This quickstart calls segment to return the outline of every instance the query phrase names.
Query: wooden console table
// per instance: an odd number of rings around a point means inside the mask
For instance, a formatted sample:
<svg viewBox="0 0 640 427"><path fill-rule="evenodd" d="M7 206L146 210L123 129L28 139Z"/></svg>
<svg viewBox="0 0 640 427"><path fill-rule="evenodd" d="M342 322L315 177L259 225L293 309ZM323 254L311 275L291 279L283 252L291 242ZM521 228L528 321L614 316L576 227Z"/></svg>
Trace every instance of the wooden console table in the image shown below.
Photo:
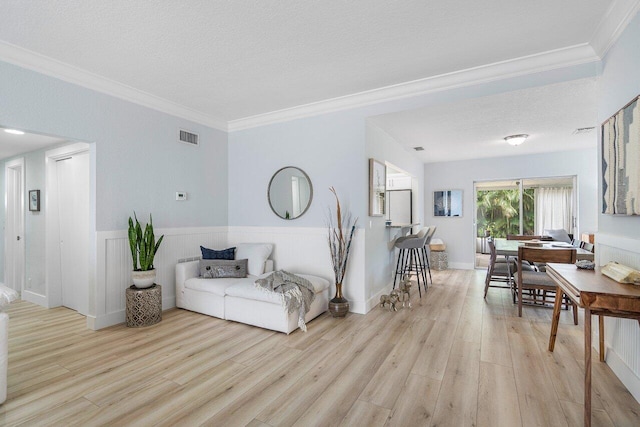
<svg viewBox="0 0 640 427"><path fill-rule="evenodd" d="M580 307L584 309L584 353L585 366L584 389L584 426L591 426L591 328L591 315L599 315L600 341L600 360L604 362L604 329L603 316L637 319L640 325L640 286L629 284L621 284L603 275L598 271L576 269L576 265L551 263L547 267L547 273L557 285L556 295L549 344L549 351L553 352L558 326L562 299L559 295L564 294Z"/></svg>

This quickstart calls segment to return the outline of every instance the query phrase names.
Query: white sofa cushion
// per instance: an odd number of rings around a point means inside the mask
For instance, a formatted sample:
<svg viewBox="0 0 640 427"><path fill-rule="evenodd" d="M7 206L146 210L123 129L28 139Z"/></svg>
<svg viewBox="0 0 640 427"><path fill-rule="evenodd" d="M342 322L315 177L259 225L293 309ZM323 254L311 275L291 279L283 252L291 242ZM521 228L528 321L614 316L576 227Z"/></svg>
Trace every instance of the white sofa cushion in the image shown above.
<svg viewBox="0 0 640 427"><path fill-rule="evenodd" d="M236 246L235 258L239 260L242 259L248 259L248 274L256 276L263 274L265 262L271 254L273 250L273 245L269 243L241 243Z"/></svg>
<svg viewBox="0 0 640 427"><path fill-rule="evenodd" d="M225 289L226 295L251 300L262 301L277 304L282 304L282 298L281 294L268 291L262 288L258 288L255 284L256 277L250 281L235 282L237 283ZM329 287L329 281L320 277L309 275L299 274L299 276L309 280L313 286L316 294L321 293Z"/></svg>
<svg viewBox="0 0 640 427"><path fill-rule="evenodd" d="M211 293L219 296L224 297L226 289L243 281L247 281L252 284L256 279L256 277L238 278L218 278L214 279L208 278L208 279L198 277L187 279L184 284L185 288L193 290Z"/></svg>

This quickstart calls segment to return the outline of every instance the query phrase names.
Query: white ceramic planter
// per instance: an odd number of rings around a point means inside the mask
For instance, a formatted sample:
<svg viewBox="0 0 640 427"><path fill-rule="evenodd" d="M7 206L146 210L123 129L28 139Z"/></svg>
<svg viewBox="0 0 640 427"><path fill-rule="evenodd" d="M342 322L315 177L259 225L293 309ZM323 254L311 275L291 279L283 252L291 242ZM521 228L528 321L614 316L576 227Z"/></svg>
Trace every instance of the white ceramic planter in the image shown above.
<svg viewBox="0 0 640 427"><path fill-rule="evenodd" d="M132 271L132 278L134 286L141 289L150 287L154 284L156 276L156 269L145 271Z"/></svg>

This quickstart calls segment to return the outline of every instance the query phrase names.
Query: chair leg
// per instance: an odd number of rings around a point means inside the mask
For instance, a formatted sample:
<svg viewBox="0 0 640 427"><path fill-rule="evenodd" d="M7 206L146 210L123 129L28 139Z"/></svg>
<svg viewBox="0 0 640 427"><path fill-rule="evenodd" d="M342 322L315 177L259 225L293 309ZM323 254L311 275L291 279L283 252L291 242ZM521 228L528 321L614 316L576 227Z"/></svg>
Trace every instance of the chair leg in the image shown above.
<svg viewBox="0 0 640 427"><path fill-rule="evenodd" d="M430 268L430 264L427 250L425 249L427 248L423 248L425 255L426 263L428 271L430 281L433 286L433 282Z"/></svg>
<svg viewBox="0 0 640 427"><path fill-rule="evenodd" d="M576 304L572 302L573 310L574 325L578 325L578 309Z"/></svg>
<svg viewBox="0 0 640 427"><path fill-rule="evenodd" d="M401 261L403 254L404 250L400 249L398 254L398 258L394 277L393 289L397 288L396 287L396 283L399 274L402 274L402 266Z"/></svg>
<svg viewBox="0 0 640 427"><path fill-rule="evenodd" d="M416 258L418 262L420 271L421 276L422 274L423 282L423 286L426 294L427 290L426 269L425 263L424 262L424 258L421 249L416 249Z"/></svg>
<svg viewBox="0 0 640 427"><path fill-rule="evenodd" d="M522 317L522 287L521 283L519 283L517 284L518 292L518 316L521 317Z"/></svg>
<svg viewBox="0 0 640 427"><path fill-rule="evenodd" d="M413 261L415 264L415 268L417 280L417 286L419 290L420 288L420 278L422 277L423 279L422 284L425 289L425 293L426 292L426 288L423 274L421 266L421 262L419 254L418 249L413 249L411 250Z"/></svg>

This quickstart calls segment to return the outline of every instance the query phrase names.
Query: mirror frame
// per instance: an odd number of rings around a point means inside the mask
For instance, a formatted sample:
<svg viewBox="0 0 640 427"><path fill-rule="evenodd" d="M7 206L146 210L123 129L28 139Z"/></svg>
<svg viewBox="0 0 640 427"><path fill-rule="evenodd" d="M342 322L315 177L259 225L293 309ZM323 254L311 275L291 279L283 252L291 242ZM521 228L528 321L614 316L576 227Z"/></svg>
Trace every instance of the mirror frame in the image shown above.
<svg viewBox="0 0 640 427"><path fill-rule="evenodd" d="M286 220L294 220L299 218L303 216L309 209L311 205L313 198L313 187L312 182L310 178L306 172L300 168L295 166L284 166L276 171L271 178L268 185L267 190L267 197L269 205L274 214L279 218ZM309 200L306 206L302 212L297 217L293 218L287 218L283 217L277 212L272 203L270 193L271 187L274 180L277 175L282 171L291 168L299 170L307 180L309 184Z"/></svg>

